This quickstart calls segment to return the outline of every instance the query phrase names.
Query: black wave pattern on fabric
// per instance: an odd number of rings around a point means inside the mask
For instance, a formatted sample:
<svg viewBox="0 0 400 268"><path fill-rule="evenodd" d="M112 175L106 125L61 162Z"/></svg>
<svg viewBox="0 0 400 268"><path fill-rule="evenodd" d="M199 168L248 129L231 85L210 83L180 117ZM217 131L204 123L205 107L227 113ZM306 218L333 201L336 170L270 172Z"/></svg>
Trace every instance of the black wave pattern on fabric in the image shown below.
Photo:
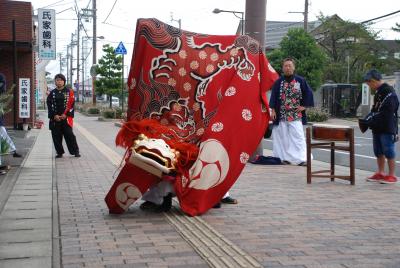
<svg viewBox="0 0 400 268"><path fill-rule="evenodd" d="M141 78L137 87L137 93L140 97L142 101L141 100L140 113L142 114L142 118L149 118L151 114L155 113L160 114L162 113L162 108L170 105L167 105L174 101L180 103L181 98L178 92L174 90L171 86L162 83L158 83L151 79L151 85L147 85Z"/></svg>
<svg viewBox="0 0 400 268"><path fill-rule="evenodd" d="M172 26L165 24L161 21L154 19L149 20L142 20L144 21L143 25L140 30L139 35L145 37L152 46L158 49L164 50L170 48L176 48L178 44L178 40L182 34L181 30Z"/></svg>
<svg viewBox="0 0 400 268"><path fill-rule="evenodd" d="M238 36L238 37L235 41L235 46L240 47L242 47L252 54L256 55L262 52L260 47L259 42L252 38L246 35L240 35L242 36Z"/></svg>

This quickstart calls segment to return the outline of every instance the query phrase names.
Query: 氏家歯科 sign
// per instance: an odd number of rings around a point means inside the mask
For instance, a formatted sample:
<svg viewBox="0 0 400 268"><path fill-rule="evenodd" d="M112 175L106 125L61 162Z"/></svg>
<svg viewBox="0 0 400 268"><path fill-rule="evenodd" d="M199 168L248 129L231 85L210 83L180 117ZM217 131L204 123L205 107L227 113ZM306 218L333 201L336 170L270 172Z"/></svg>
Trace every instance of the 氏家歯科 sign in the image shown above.
<svg viewBox="0 0 400 268"><path fill-rule="evenodd" d="M30 118L30 79L28 78L20 78L19 81L19 118Z"/></svg>
<svg viewBox="0 0 400 268"><path fill-rule="evenodd" d="M40 59L48 60L52 60L56 59L56 29L55 24L56 20L55 15L55 10L51 9L38 9L38 53Z"/></svg>

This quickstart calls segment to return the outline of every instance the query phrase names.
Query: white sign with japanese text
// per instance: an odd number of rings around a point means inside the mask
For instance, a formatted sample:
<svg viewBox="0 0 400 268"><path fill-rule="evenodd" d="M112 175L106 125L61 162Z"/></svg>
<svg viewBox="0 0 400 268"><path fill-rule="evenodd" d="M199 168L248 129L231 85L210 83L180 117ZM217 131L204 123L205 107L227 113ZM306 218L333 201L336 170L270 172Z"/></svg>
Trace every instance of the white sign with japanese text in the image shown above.
<svg viewBox="0 0 400 268"><path fill-rule="evenodd" d="M55 10L51 9L38 9L38 37L39 57L40 59L49 60L56 59L56 31L55 22L56 24Z"/></svg>
<svg viewBox="0 0 400 268"><path fill-rule="evenodd" d="M28 78L20 78L19 81L19 118L30 118L30 79Z"/></svg>

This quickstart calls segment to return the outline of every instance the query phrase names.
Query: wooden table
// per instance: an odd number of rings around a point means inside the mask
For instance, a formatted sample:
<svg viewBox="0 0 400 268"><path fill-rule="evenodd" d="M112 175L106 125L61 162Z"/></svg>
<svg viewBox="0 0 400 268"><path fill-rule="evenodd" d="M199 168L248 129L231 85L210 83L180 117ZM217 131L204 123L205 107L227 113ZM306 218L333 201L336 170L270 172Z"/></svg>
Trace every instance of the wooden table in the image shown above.
<svg viewBox="0 0 400 268"><path fill-rule="evenodd" d="M354 142L354 129L348 126L343 126L323 124L316 124L306 129L307 159L307 183L310 184L312 177L330 178L332 182L336 178L350 181L353 186L355 183L355 175ZM311 150L315 148L330 149L330 170L323 170L311 171ZM335 150L344 151L349 152L350 164L350 173L348 176L335 174ZM337 146L336 142L341 142L341 144ZM312 138L315 141L311 141Z"/></svg>

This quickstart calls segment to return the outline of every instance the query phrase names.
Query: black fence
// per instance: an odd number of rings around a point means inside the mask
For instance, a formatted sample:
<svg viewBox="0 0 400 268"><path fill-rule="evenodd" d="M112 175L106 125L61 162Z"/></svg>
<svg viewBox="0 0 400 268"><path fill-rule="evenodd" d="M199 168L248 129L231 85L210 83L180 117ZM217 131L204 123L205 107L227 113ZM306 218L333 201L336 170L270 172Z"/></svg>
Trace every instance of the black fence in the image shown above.
<svg viewBox="0 0 400 268"><path fill-rule="evenodd" d="M361 100L361 91L357 85L349 84L325 84L321 86L322 94L322 107L328 111L331 116L338 117L355 117L356 115L357 109L360 104Z"/></svg>

